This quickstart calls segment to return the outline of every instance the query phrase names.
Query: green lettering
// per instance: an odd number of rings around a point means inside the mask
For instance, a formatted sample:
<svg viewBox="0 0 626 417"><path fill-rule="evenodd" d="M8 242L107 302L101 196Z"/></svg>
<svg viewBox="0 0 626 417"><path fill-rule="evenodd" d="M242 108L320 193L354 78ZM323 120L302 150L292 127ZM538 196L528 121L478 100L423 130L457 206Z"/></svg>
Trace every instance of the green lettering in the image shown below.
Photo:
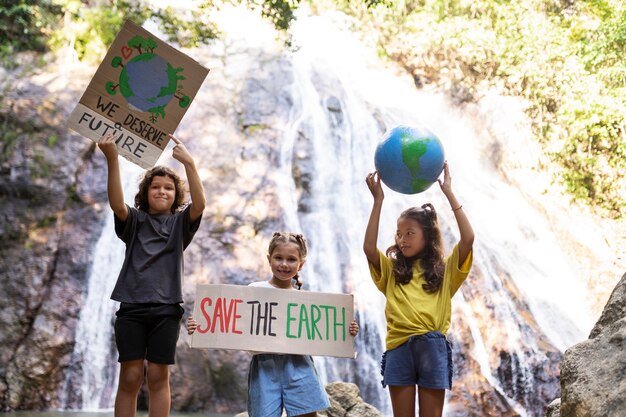
<svg viewBox="0 0 626 417"><path fill-rule="evenodd" d="M343 331L342 329L343 341L347 340L346 339L346 325L345 308L341 309L342 316L342 320L341 322L337 322L337 313L336 308L333 308L334 312L334 339L336 342L337 338L337 327L342 327Z"/></svg>
<svg viewBox="0 0 626 417"><path fill-rule="evenodd" d="M290 329L290 323L291 321L295 321L296 319L291 317L291 310L290 312L291 307L294 307L298 305L294 303L288 303L287 306L287 323L286 336L289 338L296 338L296 336L291 334Z"/></svg>
<svg viewBox="0 0 626 417"><path fill-rule="evenodd" d="M320 341L321 340L323 339L321 334L317 326L317 324L319 321L321 317L321 313L320 309L317 305L313 304L311 306L311 326L312 339L315 340L315 338L316 332L319 336Z"/></svg>
<svg viewBox="0 0 626 417"><path fill-rule="evenodd" d="M306 324L306 327L307 339L311 341L311 335L309 326L309 322L308 313L305 305L301 305L300 310L300 320L298 332L298 338L301 338L303 324L307 323Z"/></svg>
<svg viewBox="0 0 626 417"><path fill-rule="evenodd" d="M326 336L325 340L329 340L330 338L330 329L329 314L328 310L334 307L325 305L318 306L324 310L325 322Z"/></svg>

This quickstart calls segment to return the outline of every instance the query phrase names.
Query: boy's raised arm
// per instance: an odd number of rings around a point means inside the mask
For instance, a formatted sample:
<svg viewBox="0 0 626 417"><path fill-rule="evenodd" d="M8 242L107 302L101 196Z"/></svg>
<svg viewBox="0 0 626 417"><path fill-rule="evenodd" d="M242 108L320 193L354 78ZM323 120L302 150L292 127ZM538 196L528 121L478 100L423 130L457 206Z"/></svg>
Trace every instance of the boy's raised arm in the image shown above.
<svg viewBox="0 0 626 417"><path fill-rule="evenodd" d="M170 137L177 145L173 148L172 155L175 159L182 163L185 169L191 197L190 218L191 222L193 222L199 218L205 209L206 203L206 199L203 186L195 165L195 161L182 142L171 134Z"/></svg>
<svg viewBox="0 0 626 417"><path fill-rule="evenodd" d="M128 208L125 203L120 174L117 146L113 135L107 135L102 137L98 143L98 147L103 153L107 160L107 191L110 207L118 218L123 221L126 221L128 214Z"/></svg>

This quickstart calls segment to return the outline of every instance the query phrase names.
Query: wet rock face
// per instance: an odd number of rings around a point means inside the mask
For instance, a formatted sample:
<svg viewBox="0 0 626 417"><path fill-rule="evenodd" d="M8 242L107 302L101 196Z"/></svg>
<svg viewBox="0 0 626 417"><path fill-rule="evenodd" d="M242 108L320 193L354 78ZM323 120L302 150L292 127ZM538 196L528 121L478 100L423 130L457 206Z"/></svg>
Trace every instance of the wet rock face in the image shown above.
<svg viewBox="0 0 626 417"><path fill-rule="evenodd" d="M23 409L81 408L80 377L85 365L73 356L78 320L84 301L96 241L103 231L104 220L112 215L107 203L104 158L92 142L68 131L63 122L83 91L67 91L67 84L51 82L62 76L53 70L19 80L6 72L4 82L13 86L1 99L0 120L12 135L2 135L0 159L0 392L0 409L7 411ZM185 254L184 308L188 314L192 310L196 284L223 283L243 285L269 277L264 257L271 232L284 229L282 176L293 182L297 211L305 215L314 211L314 126L310 120L300 123L289 156L282 152L286 127L291 127L296 100L285 86L292 82L292 68L283 55L256 53L251 69L237 63L242 55L251 53L245 47L233 46L227 53L214 50L197 55L212 70L177 132L197 161L208 201L200 229ZM559 365L562 354L547 342L536 342L544 336L505 271L498 271L506 288L496 287L476 268L461 289L468 311L454 310L450 333L456 372L446 403L446 416L487 415L510 417L518 415L515 402L534 416L542 415L544 405L559 394ZM185 332L181 329L176 366L171 367L172 409L183 411L235 412L245 408L249 353L189 349ZM328 416L377 416L359 397L381 393L377 366L381 347L372 323L361 323L362 333L357 340L358 359L376 362L367 372L346 361L344 375L360 384L332 386L334 402ZM334 140L340 141L339 131L348 121L349 111L339 94L332 93L322 102ZM621 330L609 333L596 331L613 349L604 354L618 354ZM613 328L623 315L624 302L607 311L605 329ZM108 372L114 375L117 368L115 348L111 337ZM79 88L88 84L91 71L86 75L68 75ZM290 172L276 172L282 157L293 161ZM514 345L508 344L508 334L514 330L519 337ZM479 363L475 351L483 349L486 363ZM146 409L146 391L142 391L139 406ZM167 160L169 165L183 173L177 161ZM111 380L107 389L114 390L115 381ZM319 85L320 92L334 89ZM512 310L512 317L500 314Z"/></svg>
<svg viewBox="0 0 626 417"><path fill-rule="evenodd" d="M445 409L447 416L460 417L470 415L481 415L514 417L519 415L515 405L508 398L513 398L529 410L529 415L540 416L544 414L544 405L559 392L558 387L560 352L554 350L540 355L521 348L512 353L494 345L491 349L499 349L492 362L497 372L497 380L500 385L499 389L493 389L493 380L487 379L481 366L469 352L475 351L476 345L463 318L459 318L458 324L454 326L454 335L449 337L453 348L454 371L453 386L447 397Z"/></svg>
<svg viewBox="0 0 626 417"><path fill-rule="evenodd" d="M83 91L68 92L67 84L61 83L62 93L49 80L63 77L51 69L32 77L20 78L19 74L4 72L3 84L12 86L2 98L0 118L6 131L1 143L0 169L0 329L0 409L4 411L25 409L80 408L82 403L80 388L83 363L78 363L73 356L78 318L82 309L96 241L101 234L105 218L112 215L107 203L105 160L93 142L67 130L65 120ZM291 104L290 97L283 87L291 76L289 66L280 58L259 61L253 79L244 71L239 79L231 72L225 74L229 56L211 56L211 85L204 86L222 94L199 94L177 135L185 139L203 176L208 208L199 231L185 255L185 311L192 311L196 283L218 283L243 284L267 278L263 255L271 232L283 229L281 208L274 178L280 152L281 126L286 125ZM181 330L176 366L172 368L172 402L174 409L186 411L210 410L218 412L241 408L247 397L245 388L249 354L240 352L210 352L189 349L185 335ZM79 88L88 84L91 71L79 75L65 74ZM117 356L112 343L109 374L115 374ZM174 168L184 173L177 161L166 161ZM145 391L138 402L145 405Z"/></svg>
<svg viewBox="0 0 626 417"><path fill-rule="evenodd" d="M54 74L20 78L16 73L4 72L3 85L13 87L4 90L0 108L2 131L0 162L0 329L0 410L38 409L59 406L57 394L62 385L73 349L76 320L80 311L85 276L92 262L92 249L101 228L103 214L99 202L104 198L105 184L100 181L93 181L93 176L80 174L91 170L94 146L91 141L68 134L62 126L64 102L45 87Z"/></svg>

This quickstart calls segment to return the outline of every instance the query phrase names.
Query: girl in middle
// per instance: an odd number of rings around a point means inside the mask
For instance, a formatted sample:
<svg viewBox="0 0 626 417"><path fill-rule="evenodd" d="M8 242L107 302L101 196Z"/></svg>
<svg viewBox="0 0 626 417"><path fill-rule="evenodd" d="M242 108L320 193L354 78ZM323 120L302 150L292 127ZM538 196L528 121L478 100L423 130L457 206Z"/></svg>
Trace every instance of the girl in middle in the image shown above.
<svg viewBox="0 0 626 417"><path fill-rule="evenodd" d="M250 417L280 417L284 408L289 416L316 417L318 411L328 408L330 403L316 370L311 356L307 355L256 353L253 357L249 368L248 383L248 412ZM299 290L302 286L299 275L307 257L307 246L305 238L300 234L285 232L275 232L269 244L267 259L272 272L272 278L266 281L252 282L250 286L291 290L295 287ZM191 334L196 330L198 323L190 316L187 322L188 333ZM352 336L357 336L359 328L357 322L353 321L350 326L349 331Z"/></svg>

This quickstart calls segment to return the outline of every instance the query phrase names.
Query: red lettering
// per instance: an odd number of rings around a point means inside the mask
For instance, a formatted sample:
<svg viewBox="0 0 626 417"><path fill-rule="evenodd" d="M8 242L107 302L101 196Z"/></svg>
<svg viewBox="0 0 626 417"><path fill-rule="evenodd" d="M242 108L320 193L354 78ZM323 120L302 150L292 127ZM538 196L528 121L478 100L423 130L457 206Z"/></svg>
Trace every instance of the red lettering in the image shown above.
<svg viewBox="0 0 626 417"><path fill-rule="evenodd" d="M213 314L213 323L211 329L211 333L215 333L215 330L216 324L219 318L220 326L220 332L224 334L224 329L223 306L223 298L218 298Z"/></svg>
<svg viewBox="0 0 626 417"><path fill-rule="evenodd" d="M216 333L216 328L219 323L219 333L227 333L231 332L237 334L243 334L237 327L237 322L242 316L237 313L237 305L244 300L236 299L228 300L225 298L219 298L215 300L215 304L213 310L209 311L208 307L213 305L211 298L206 297L201 300L200 305L201 312L207 324L204 328L199 324L197 330L198 332L203 334L208 332L212 333Z"/></svg>
<svg viewBox="0 0 626 417"><path fill-rule="evenodd" d="M203 327L199 324L197 328L197 331L202 334L206 333L209 330L211 323L210 317L205 308L205 304L209 304L208 305L209 308L212 304L212 300L208 297L206 297L201 300L200 307L202 314L205 319L207 323L207 324L206 328L201 328Z"/></svg>
<svg viewBox="0 0 626 417"><path fill-rule="evenodd" d="M237 318L238 319L242 317L242 316L237 314L237 306L238 304L243 302L243 300L239 299L235 299L237 300L231 300L229 311L234 309L234 314L232 324L232 333L238 334L242 334L242 332L236 329Z"/></svg>

